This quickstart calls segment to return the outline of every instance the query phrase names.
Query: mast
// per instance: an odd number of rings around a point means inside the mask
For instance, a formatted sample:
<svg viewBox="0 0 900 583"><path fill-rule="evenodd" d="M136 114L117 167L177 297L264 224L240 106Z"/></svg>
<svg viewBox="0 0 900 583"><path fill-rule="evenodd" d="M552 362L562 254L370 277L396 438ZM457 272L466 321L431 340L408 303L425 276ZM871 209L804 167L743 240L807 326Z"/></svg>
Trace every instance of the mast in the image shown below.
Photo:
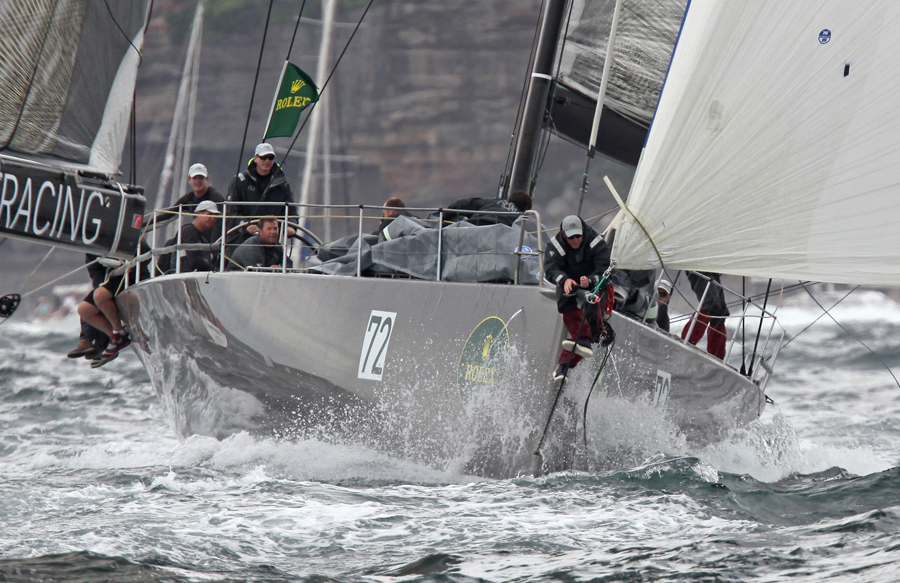
<svg viewBox="0 0 900 583"><path fill-rule="evenodd" d="M553 81L553 68L567 0L546 0L541 19L538 45L533 59L523 113L517 131L512 168L508 188L504 194L507 199L511 192L522 190L531 193L533 187L532 175L550 88Z"/></svg>

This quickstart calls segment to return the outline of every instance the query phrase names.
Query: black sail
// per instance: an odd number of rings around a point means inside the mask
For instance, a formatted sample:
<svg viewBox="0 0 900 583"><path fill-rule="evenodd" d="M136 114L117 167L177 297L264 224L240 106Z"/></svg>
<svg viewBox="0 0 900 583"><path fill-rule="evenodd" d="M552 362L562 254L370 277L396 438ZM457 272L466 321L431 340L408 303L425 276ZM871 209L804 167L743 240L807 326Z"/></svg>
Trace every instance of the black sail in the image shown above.
<svg viewBox="0 0 900 583"><path fill-rule="evenodd" d="M0 90L4 96L0 103L0 234L121 257L132 256L139 236L145 201L141 189L118 183L117 176L127 132L148 7L145 1L104 3L85 0L14 0L0 4L0 70Z"/></svg>

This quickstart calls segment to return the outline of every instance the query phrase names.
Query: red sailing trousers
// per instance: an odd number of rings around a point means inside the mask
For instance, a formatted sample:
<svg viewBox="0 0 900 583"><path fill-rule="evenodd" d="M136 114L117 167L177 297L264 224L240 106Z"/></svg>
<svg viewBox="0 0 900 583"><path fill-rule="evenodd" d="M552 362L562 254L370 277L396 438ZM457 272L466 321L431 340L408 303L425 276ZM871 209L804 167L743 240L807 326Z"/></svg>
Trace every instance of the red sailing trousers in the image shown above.
<svg viewBox="0 0 900 583"><path fill-rule="evenodd" d="M703 336L706 331L707 335L707 352L712 355L720 359L724 360L726 352L726 346L727 334L724 322L717 324L710 323L710 316L701 311L696 317L696 321L688 341L695 346ZM689 329L694 318L686 324L681 333L682 339L684 339Z"/></svg>
<svg viewBox="0 0 900 583"><path fill-rule="evenodd" d="M589 324L586 320L584 313L581 309L576 308L562 313L564 324L572 339L587 338L589 341L592 337L592 332ZM564 365L568 364L570 368L574 368L582 357L567 350L562 350L557 363ZM571 355L571 363L568 361Z"/></svg>

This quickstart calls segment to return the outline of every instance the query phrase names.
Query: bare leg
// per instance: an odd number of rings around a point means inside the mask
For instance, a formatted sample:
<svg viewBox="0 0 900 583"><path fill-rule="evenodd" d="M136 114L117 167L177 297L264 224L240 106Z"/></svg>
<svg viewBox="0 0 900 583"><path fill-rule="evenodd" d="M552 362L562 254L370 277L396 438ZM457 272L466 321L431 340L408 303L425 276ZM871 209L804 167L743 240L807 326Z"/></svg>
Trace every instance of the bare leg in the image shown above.
<svg viewBox="0 0 900 583"><path fill-rule="evenodd" d="M119 315L118 309L113 296L109 290L101 286L94 291L94 300L98 308L112 326L113 331L120 331L123 329Z"/></svg>
<svg viewBox="0 0 900 583"><path fill-rule="evenodd" d="M95 305L85 301L79 305L77 310L80 317L85 321L110 336L112 335L112 327L107 319Z"/></svg>

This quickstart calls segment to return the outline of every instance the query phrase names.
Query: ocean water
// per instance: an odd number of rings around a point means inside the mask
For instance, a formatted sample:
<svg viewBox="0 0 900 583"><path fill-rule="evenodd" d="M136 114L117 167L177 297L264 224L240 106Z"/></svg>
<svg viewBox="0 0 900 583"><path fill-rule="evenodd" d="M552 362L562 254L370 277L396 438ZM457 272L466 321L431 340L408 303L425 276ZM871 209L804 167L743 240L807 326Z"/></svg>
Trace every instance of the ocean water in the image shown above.
<svg viewBox="0 0 900 583"><path fill-rule="evenodd" d="M0 581L186 581L445 582L779 581L900 582L900 388L887 367L900 376L900 306L876 292L857 293L832 312L846 331L825 317L783 349L767 393L775 400L760 420L726 441L696 451L648 451L642 464L599 473L571 472L507 480L485 480L388 458L375 452L309 441L293 443L237 435L223 441L198 436L179 442L166 421L138 359L129 352L100 370L64 356L76 341L76 321L29 322L17 316L0 327ZM778 313L790 339L822 312L812 303L780 306Z"/></svg>

